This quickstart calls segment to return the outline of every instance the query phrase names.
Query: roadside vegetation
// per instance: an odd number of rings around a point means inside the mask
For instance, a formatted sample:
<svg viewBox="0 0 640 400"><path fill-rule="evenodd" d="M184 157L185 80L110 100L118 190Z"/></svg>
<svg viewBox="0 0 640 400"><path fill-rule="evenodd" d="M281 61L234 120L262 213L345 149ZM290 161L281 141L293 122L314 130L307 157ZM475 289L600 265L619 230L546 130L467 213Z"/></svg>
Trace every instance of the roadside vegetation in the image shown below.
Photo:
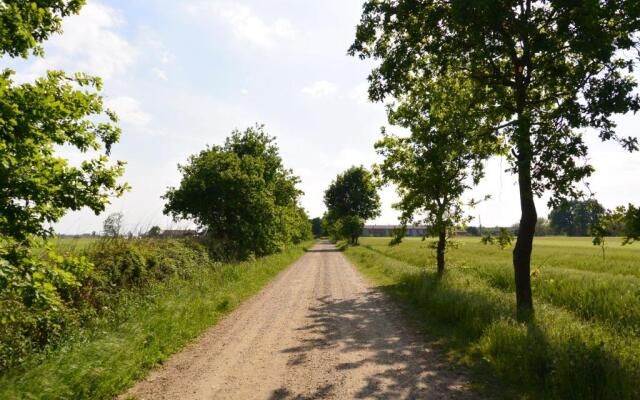
<svg viewBox="0 0 640 400"><path fill-rule="evenodd" d="M582 183L595 171L588 161L588 149L584 140L585 132L595 132L602 141L615 141L627 152L639 151L638 138L618 134L614 115L640 111L640 99L637 94L638 82L632 73L638 64L637 50L640 45L640 17L636 0L624 0L616 2L573 2L532 0L480 2L436 2L367 0L363 6L363 12L349 54L378 63L369 74L370 100L388 103L389 123L395 124L394 117L407 99L418 105L420 118L432 122L418 129L424 133L431 125L442 135L452 136L445 125L438 126L437 121L457 120L455 108L445 107L438 91L429 87L444 87L453 75L465 84L473 103L467 117L460 135L469 139L485 133L501 144L494 153L506 151L509 170L517 177L521 214L512 255L517 311L520 319L525 320L533 316L534 306L531 282L531 256L538 215L534 199L548 194L550 207L584 196L586 191ZM437 168L438 156L431 156L427 161ZM413 189L411 194L424 197L423 193ZM445 186L450 183L443 176L440 183ZM442 192L436 200L442 203L445 196ZM474 154L477 150L472 147L464 150Z"/></svg>
<svg viewBox="0 0 640 400"><path fill-rule="evenodd" d="M346 254L359 270L399 301L409 306L410 313L424 324L425 333L437 337L443 348L449 351L451 359L476 371L477 382L487 390L491 384L500 384L500 390L491 389L506 398L608 399L634 399L640 396L640 303L640 271L637 267L640 249L619 244L609 246L607 260L603 260L588 238L567 238L550 237L537 239L532 258L532 285L539 302L535 316L529 322L519 322L513 311L515 304L510 251L481 244L479 238L459 238L457 246L449 251L449 269L442 277L437 273L435 255L429 242L407 237L399 246L388 247L389 238L362 238L360 246L346 248Z"/></svg>
<svg viewBox="0 0 640 400"><path fill-rule="evenodd" d="M4 348L3 356L21 356L20 364L0 374L0 398L65 399L110 399L146 375L148 370L182 348L250 296L260 289L278 273L303 254L305 244L290 246L281 253L249 261L221 263L212 259L206 246L191 240L120 240L114 241L101 241L86 246L86 252L95 263L95 267L87 281L77 288L75 298L84 305L80 308L63 310L55 314L50 311L50 318L62 323L61 330L54 333L64 336L38 353L27 347L21 353L14 348ZM22 322L49 317L26 314L17 320ZM30 343L23 337L19 344ZM6 336L2 335L2 343L6 344Z"/></svg>
<svg viewBox="0 0 640 400"><path fill-rule="evenodd" d="M14 71L6 69L0 73L0 398L111 398L154 365L181 348L302 254L302 244L312 238L310 220L299 204L298 177L284 167L273 138L267 135L261 126L231 133L223 146L212 145L178 168L183 176L179 188L168 188L165 213L198 225L190 239L174 240L160 238L161 230L154 226L145 237L123 236L124 214L114 212L105 218L101 240L86 239L75 247L56 239L53 227L68 212L87 208L100 215L115 197L122 196L130 187L121 180L126 162L110 160L112 147L118 143L121 133L117 115L103 106L101 78L54 70L30 83L13 83ZM44 56L40 43L61 30L62 18L78 13L86 1L10 2L0 4L0 56L15 57ZM73 164L59 155L59 147L75 152L81 162Z"/></svg>

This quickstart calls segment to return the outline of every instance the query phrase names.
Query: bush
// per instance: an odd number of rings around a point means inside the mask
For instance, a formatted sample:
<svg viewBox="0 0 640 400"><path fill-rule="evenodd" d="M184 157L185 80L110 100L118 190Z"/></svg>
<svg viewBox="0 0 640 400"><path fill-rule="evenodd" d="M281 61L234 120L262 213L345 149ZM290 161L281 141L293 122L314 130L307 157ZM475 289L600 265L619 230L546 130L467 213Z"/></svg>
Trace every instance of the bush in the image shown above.
<svg viewBox="0 0 640 400"><path fill-rule="evenodd" d="M186 240L135 240L113 239L98 241L81 250L79 255L68 254L58 255L50 244L33 251L32 246L23 247L5 240L0 252L0 371L21 362L29 353L53 349L70 329L85 325L98 316L110 314L111 306L123 291L138 290L177 274L187 278L195 268L211 264L206 247L194 241Z"/></svg>

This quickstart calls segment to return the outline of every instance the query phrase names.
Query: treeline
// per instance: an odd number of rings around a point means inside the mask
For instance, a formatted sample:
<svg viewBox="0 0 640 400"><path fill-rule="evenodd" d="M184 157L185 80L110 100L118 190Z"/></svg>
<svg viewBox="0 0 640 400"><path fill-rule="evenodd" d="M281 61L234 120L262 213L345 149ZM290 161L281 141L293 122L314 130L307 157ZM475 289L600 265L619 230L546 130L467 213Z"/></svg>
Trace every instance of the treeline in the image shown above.
<svg viewBox="0 0 640 400"><path fill-rule="evenodd" d="M223 145L210 146L179 167L182 177L181 186L167 190L165 214L196 223L201 234L196 241L121 240L122 213L111 214L105 221L104 233L107 238L76 251L61 251L49 242L55 233L52 228L66 213L87 207L97 214L103 212L112 198L121 196L131 188L121 180L126 162L110 160L112 146L118 143L121 132L116 114L104 107L101 79L81 73L69 74L62 71L52 71L30 83L14 83L14 71L5 68L0 74L0 371L21 362L31 353L52 348L75 328L87 325L97 318L109 318L110 308L125 293L131 294L172 276L187 276L192 268L212 268L217 260L242 260L269 255L312 237L309 217L299 204L299 178L283 165L273 138L266 134L262 126L232 132ZM85 1L48 1L3 2L0 6L0 57L43 56L42 41L60 31L63 17L79 13ZM59 147L74 149L87 160L76 166L55 154Z"/></svg>

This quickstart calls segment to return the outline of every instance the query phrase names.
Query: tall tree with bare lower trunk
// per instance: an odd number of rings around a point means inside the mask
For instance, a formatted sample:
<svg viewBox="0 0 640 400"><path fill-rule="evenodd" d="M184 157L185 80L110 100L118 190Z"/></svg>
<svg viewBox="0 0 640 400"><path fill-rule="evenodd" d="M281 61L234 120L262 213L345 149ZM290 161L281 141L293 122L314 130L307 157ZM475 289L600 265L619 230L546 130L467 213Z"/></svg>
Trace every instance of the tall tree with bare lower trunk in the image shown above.
<svg viewBox="0 0 640 400"><path fill-rule="evenodd" d="M375 145L379 154L385 157L383 162L378 165L377 169L384 181L394 183L401 200L393 206L400 211L403 228L398 230L392 244L399 243L406 230L407 223L419 221L427 225L427 235L437 237L436 251L437 271L442 274L445 268L445 252L449 238L453 230L466 222L461 196L473 184L477 184L483 175L483 161L500 149L500 142L485 125L491 126L473 88L474 83L453 77L431 82L416 78L412 91L404 95L389 107L389 123L410 129L411 133L407 138L387 135ZM429 103L424 98L431 98Z"/></svg>
<svg viewBox="0 0 640 400"><path fill-rule="evenodd" d="M640 34L640 10L637 0L598 1L534 0L449 1L421 0L369 0L364 5L362 16L350 54L381 61L370 75L370 97L375 100L401 96L411 90L409 77L419 77L427 80L436 79L454 72L463 74L494 94L486 105L490 113L500 119L494 130L510 147L511 170L518 176L521 214L517 240L513 253L518 315L525 318L533 311L530 277L530 262L537 215L534 198L546 191L551 192L551 204L579 193L576 183L590 175L594 169L583 161L588 152L579 129L594 128L603 141L615 140L630 152L638 149L637 138L617 136L612 115L640 109L640 102L633 90L638 86L631 73L637 62Z"/></svg>

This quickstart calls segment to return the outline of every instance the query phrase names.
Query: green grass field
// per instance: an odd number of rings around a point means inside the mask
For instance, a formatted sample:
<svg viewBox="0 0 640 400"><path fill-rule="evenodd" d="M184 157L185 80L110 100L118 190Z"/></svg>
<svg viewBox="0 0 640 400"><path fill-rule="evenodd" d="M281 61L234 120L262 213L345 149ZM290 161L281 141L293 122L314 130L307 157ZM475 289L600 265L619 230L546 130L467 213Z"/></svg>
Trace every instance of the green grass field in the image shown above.
<svg viewBox="0 0 640 400"><path fill-rule="evenodd" d="M535 240L532 262L532 280L536 313L532 322L525 324L515 321L515 299L510 250L481 244L478 238L460 238L448 254L448 270L441 280L435 273L435 255L430 241L408 238L400 246L388 247L389 238L361 238L361 246L347 248L346 254L366 276L381 285L398 300L411 306L412 313L425 323L425 330L439 337L455 361L471 366L478 374L478 381L489 387L487 377L494 377L496 382L505 386L497 392L506 398L617 399L640 399L640 262L640 245L621 246L618 238L609 238L604 261L600 248L593 246L588 238L540 237Z"/></svg>

